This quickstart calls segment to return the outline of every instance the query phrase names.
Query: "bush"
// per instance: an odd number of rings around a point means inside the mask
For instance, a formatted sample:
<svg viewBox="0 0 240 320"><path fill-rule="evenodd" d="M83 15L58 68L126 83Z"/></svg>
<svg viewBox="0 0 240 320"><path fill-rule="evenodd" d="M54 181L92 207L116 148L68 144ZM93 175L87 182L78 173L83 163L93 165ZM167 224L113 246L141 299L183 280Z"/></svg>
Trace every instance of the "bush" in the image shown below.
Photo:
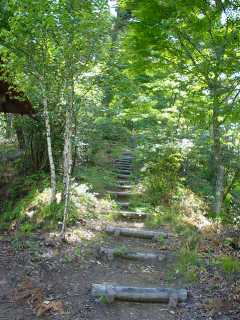
<svg viewBox="0 0 240 320"><path fill-rule="evenodd" d="M177 187L180 181L180 170L183 158L180 152L176 149L172 147L167 147L157 151L159 152L154 154L152 159L146 163L142 170L145 176L144 180L147 188L147 194L151 203L155 205L161 203L170 203L173 196L177 189Z"/></svg>
<svg viewBox="0 0 240 320"><path fill-rule="evenodd" d="M229 256L223 256L216 259L216 265L217 265L226 273L240 272L240 261L236 258Z"/></svg>

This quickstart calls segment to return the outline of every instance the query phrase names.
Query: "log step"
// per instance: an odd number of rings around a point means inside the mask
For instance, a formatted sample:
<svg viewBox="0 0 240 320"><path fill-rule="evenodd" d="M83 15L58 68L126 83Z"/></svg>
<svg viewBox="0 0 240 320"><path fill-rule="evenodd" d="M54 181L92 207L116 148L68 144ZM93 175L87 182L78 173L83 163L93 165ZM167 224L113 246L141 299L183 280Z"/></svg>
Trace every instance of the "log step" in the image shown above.
<svg viewBox="0 0 240 320"><path fill-rule="evenodd" d="M133 165L131 161L125 161L115 160L114 164L115 162L115 165L127 166L132 167Z"/></svg>
<svg viewBox="0 0 240 320"><path fill-rule="evenodd" d="M132 171L132 167L130 166L115 166L116 170L123 170L128 171Z"/></svg>
<svg viewBox="0 0 240 320"><path fill-rule="evenodd" d="M117 174L117 177L121 179L128 179L130 175L128 174Z"/></svg>
<svg viewBox="0 0 240 320"><path fill-rule="evenodd" d="M124 160L124 161L127 160L131 160L129 161L133 160L133 156L128 155L130 156L126 155L121 157L117 160L121 160L119 161Z"/></svg>
<svg viewBox="0 0 240 320"><path fill-rule="evenodd" d="M123 169L119 169L118 167L117 172L118 174L122 174L129 175L133 172L131 170Z"/></svg>
<svg viewBox="0 0 240 320"><path fill-rule="evenodd" d="M131 171L132 172L133 171L131 167L119 166L115 166L115 170L120 171Z"/></svg>
<svg viewBox="0 0 240 320"><path fill-rule="evenodd" d="M109 194L117 196L129 196L133 195L133 193L128 191L108 191Z"/></svg>
<svg viewBox="0 0 240 320"><path fill-rule="evenodd" d="M117 188L123 189L127 189L128 190L132 188L132 186L131 185L127 185L121 184L123 185L116 185Z"/></svg>
<svg viewBox="0 0 240 320"><path fill-rule="evenodd" d="M130 185L131 185L130 181L122 180L120 179L116 182L121 185L126 185L127 182L129 186Z"/></svg>
<svg viewBox="0 0 240 320"><path fill-rule="evenodd" d="M188 293L186 289L162 288L154 288L134 287L120 286L111 284L107 284L103 283L104 284L92 284L92 295L97 298L104 299L109 303L114 302L114 300L117 300L133 302L151 302L168 303L173 299L177 302L185 302L188 297Z"/></svg>
<svg viewBox="0 0 240 320"><path fill-rule="evenodd" d="M122 158L118 159L119 161L119 163L128 163L132 164L133 158L129 157L130 158Z"/></svg>
<svg viewBox="0 0 240 320"><path fill-rule="evenodd" d="M118 206L124 208L128 208L130 204L129 202L122 202L118 201L116 202Z"/></svg>
<svg viewBox="0 0 240 320"><path fill-rule="evenodd" d="M132 165L118 164L120 165L115 165L115 166L119 171L120 169L127 170L131 170L132 169Z"/></svg>
<svg viewBox="0 0 240 320"><path fill-rule="evenodd" d="M117 227L111 226L107 226L105 230L106 232L110 234L114 234L116 236L125 236L141 238L148 239L152 239L157 240L161 237L167 238L168 236L169 235L164 232L156 231L141 229L133 228Z"/></svg>
<svg viewBox="0 0 240 320"><path fill-rule="evenodd" d="M116 160L115 165L124 166L132 167L132 163L128 161L117 161Z"/></svg>
<svg viewBox="0 0 240 320"><path fill-rule="evenodd" d="M113 249L111 248L100 247L99 249L99 253L102 257L102 255L107 256L108 260L112 260L117 257L130 260L150 261L148 260L155 261L162 261L167 257L164 255L155 253L141 252L130 252L124 247L117 247Z"/></svg>
<svg viewBox="0 0 240 320"><path fill-rule="evenodd" d="M119 211L118 214L124 218L129 219L145 219L147 216L147 214L143 212L137 212L123 211Z"/></svg>

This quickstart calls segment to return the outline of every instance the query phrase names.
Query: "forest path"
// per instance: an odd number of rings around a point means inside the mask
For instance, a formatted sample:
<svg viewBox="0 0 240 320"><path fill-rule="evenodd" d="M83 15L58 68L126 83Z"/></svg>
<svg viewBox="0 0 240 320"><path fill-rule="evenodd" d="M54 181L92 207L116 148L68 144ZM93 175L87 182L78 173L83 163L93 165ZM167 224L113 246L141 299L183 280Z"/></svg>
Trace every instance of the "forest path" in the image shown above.
<svg viewBox="0 0 240 320"><path fill-rule="evenodd" d="M93 296L98 296L100 302L97 306L97 314L91 319L122 320L144 320L179 319L176 310L176 301L170 297L170 303L161 304L157 303L149 303L118 301L118 298L113 302L115 297L114 286L121 286L143 288L164 288L168 287L173 288L178 288L182 285L176 281L169 284L168 277L168 272L170 268L174 263L176 254L173 250L176 246L177 239L170 231L166 225L157 230L146 229L144 223L147 214L131 207L131 200L133 183L131 177L133 166L133 153L127 149L119 159L115 161L115 166L119 180L116 189L109 192L117 201L119 208L118 219L110 225L106 227L107 235L101 248L98 255L100 262L94 268L92 283L94 289L94 284L111 285L110 289L103 293L97 293L92 289ZM186 305L185 301L178 303L179 307ZM131 294L131 290L127 289L127 294ZM113 304L107 304L110 300ZM146 294L142 294L146 298Z"/></svg>
<svg viewBox="0 0 240 320"><path fill-rule="evenodd" d="M99 300L93 296L91 290L92 285L106 283L124 286L157 288L162 287L179 288L184 287L181 277L176 276L175 271L176 254L181 245L180 239L172 234L170 228L166 225L158 229L151 230L145 228L144 219L148 213L144 214L132 207L131 197L134 189L131 178L133 157L129 153L124 155L114 163L119 173L119 178L116 188L109 193L124 205L119 207L119 219L109 222L104 221L104 218L94 219L83 224L68 229L69 242L64 243L57 240L48 233L39 233L21 238L8 239L3 236L0 241L0 320L28 320L39 319L36 314L43 310L40 319L63 320L189 320L205 319L199 311L199 297L201 293L194 291L194 295L186 303L181 301L176 308L174 301L171 305L165 303L149 303L117 301L106 303L104 294ZM160 237L155 239L144 238L136 237L136 233L143 231L153 232L171 234L167 239ZM105 227L135 229L135 236L121 236L122 229L117 229L114 234L111 229L105 232L101 228L101 224ZM138 259L130 259L136 252ZM170 271L174 273L174 279L169 277ZM131 254L127 260L122 256ZM145 252L149 256L141 256ZM75 240L70 241L72 235ZM74 238L75 231L78 236ZM96 230L94 226L100 229Z"/></svg>

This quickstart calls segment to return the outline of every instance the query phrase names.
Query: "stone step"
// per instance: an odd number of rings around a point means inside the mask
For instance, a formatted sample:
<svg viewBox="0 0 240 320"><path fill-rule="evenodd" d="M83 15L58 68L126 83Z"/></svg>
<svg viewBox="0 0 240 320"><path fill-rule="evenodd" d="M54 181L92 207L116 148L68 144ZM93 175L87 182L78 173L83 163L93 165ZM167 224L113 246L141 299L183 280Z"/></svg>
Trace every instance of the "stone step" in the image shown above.
<svg viewBox="0 0 240 320"><path fill-rule="evenodd" d="M143 212L139 212L123 211L119 211L118 214L122 217L128 219L144 219L146 218L148 214Z"/></svg>
<svg viewBox="0 0 240 320"><path fill-rule="evenodd" d="M161 261L165 260L166 256L162 254L149 252L138 252L128 251L128 248L119 246L119 247L112 248L100 247L99 250L99 254L102 258L102 256L106 256L109 260L113 260L115 258L119 258L131 260L148 261Z"/></svg>
<svg viewBox="0 0 240 320"><path fill-rule="evenodd" d="M106 302L111 303L116 300L134 302L150 302L167 303L176 305L180 302L185 302L187 299L189 294L187 290L183 288L181 289L170 288L160 287L130 287L107 283L100 284L92 284L92 288L91 293L93 297L102 299L100 298L104 297Z"/></svg>
<svg viewBox="0 0 240 320"><path fill-rule="evenodd" d="M168 234L164 232L160 231L155 231L143 229L133 228L119 227L111 226L107 226L105 230L106 232L110 234L114 234L116 236L124 236L140 238L148 239L159 240L159 238L167 238L168 236Z"/></svg>

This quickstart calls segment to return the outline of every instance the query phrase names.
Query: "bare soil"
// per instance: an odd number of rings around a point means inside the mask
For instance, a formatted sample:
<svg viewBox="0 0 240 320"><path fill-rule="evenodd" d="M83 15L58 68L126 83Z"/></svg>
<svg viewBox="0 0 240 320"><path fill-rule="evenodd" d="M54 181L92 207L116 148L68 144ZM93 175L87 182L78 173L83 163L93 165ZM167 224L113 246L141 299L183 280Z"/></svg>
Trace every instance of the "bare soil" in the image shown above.
<svg viewBox="0 0 240 320"><path fill-rule="evenodd" d="M110 236L92 230L92 225L88 224L69 231L68 237L69 241L65 243L52 239L48 234L43 235L39 234L20 240L11 240L6 236L2 236L0 242L0 320L64 319L78 320L82 319L105 320L159 320L174 319L188 320L213 319L222 320L239 319L240 306L229 302L226 295L226 284L217 282L216 274L212 275L210 270L208 275L204 274L205 279L192 285L187 284L181 277L175 277L169 281L169 271L175 264L175 255L179 248L180 240L176 237L172 237L163 245L153 241ZM181 303L176 308L163 304L151 304L120 302L115 302L111 304L105 304L94 299L91 295L91 284L105 282L133 286L153 286L186 287L189 291L189 298L187 303ZM125 246L132 250L158 252L166 255L166 261L154 263L128 261L118 258L111 261L98 256L98 248L100 244L111 247L116 246ZM76 237L77 232L89 233L89 240L82 240ZM229 280L228 285L233 284L235 280ZM123 226L127 223L118 223Z"/></svg>

